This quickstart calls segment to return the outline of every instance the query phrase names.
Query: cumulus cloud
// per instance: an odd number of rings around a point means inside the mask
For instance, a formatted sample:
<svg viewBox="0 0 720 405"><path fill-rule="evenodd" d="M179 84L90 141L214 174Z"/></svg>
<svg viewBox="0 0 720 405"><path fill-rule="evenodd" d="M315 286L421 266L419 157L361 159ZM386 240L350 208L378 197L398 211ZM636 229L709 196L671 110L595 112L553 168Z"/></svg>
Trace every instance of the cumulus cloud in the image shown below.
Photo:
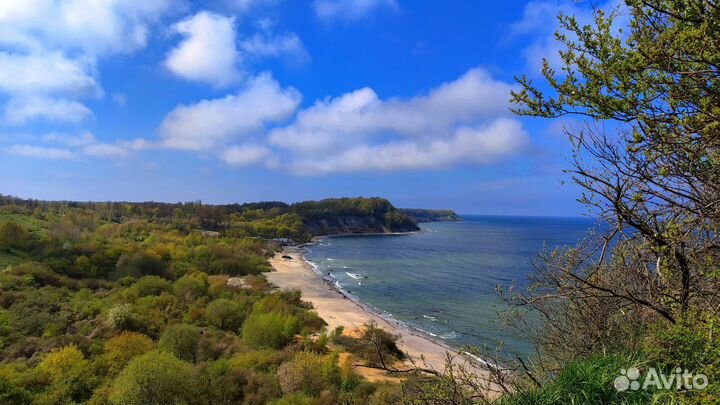
<svg viewBox="0 0 720 405"><path fill-rule="evenodd" d="M240 81L245 74L245 59L261 59L270 57L287 56L298 62L308 61L309 57L300 38L294 33L273 34L271 24L266 20L260 24L261 30L248 37L236 40L237 34L234 18L203 11L173 25L172 30L185 38L173 49L169 52L164 65L174 74L187 80L206 83L219 87L226 87Z"/></svg>
<svg viewBox="0 0 720 405"><path fill-rule="evenodd" d="M295 112L301 100L301 94L293 88L282 88L269 74L265 73L249 80L237 93L228 95L222 98L201 101L195 104L179 106L167 115L159 128L159 132L167 147L190 150L203 150L210 149L238 137L261 133L267 124L285 121Z"/></svg>
<svg viewBox="0 0 720 405"><path fill-rule="evenodd" d="M203 82L220 87L226 86L236 82L242 77L242 73L238 68L240 56L235 43L236 31L234 18L203 11L173 25L172 30L185 38L167 56L165 66L173 73L188 80Z"/></svg>
<svg viewBox="0 0 720 405"><path fill-rule="evenodd" d="M457 79L437 86L426 94L406 99L396 98L382 99L371 88L363 88L337 97L323 100L298 113L291 125L271 130L268 137L270 145L287 150L290 156L289 163L284 166L298 175L318 175L338 172L415 170L438 169L460 164L484 165L492 164L517 155L526 149L530 140L519 122L509 117L509 93L513 85L495 80L486 72L480 69L472 69Z"/></svg>
<svg viewBox="0 0 720 405"><path fill-rule="evenodd" d="M506 157L510 157L525 149L529 143L529 138L518 121L503 118L497 120L486 126L458 128L450 139L439 139L428 141L393 141L372 146L368 145L357 146L338 154L314 159L301 158L292 165L293 171L300 175L312 175L342 172L422 170L446 168L454 165L463 164L485 165L495 163Z"/></svg>
<svg viewBox="0 0 720 405"><path fill-rule="evenodd" d="M75 153L67 149L42 147L24 144L26 145L13 145L7 149L7 152L12 155L35 158L48 159L72 159L76 157Z"/></svg>
<svg viewBox="0 0 720 405"><path fill-rule="evenodd" d="M273 152L267 147L259 145L245 145L243 146L233 146L223 151L220 155L221 160L227 164L233 166L244 166L257 164L267 162Z"/></svg>
<svg viewBox="0 0 720 405"><path fill-rule="evenodd" d="M81 122L92 115L92 111L79 102L63 99L56 99L45 97L32 96L31 97L12 98L5 106L4 117L5 121L14 125L21 125L33 119L43 119L51 121L61 121L75 123Z"/></svg>
<svg viewBox="0 0 720 405"><path fill-rule="evenodd" d="M359 19L365 17L373 11L379 9L385 8L394 9L398 8L395 0L315 0L313 3L313 8L316 16L320 19L328 21L341 20L350 21Z"/></svg>
<svg viewBox="0 0 720 405"><path fill-rule="evenodd" d="M371 88L364 88L336 97L317 102L309 108L300 112L292 125L272 131L269 138L271 143L277 146L303 152L327 151L360 142L369 136L390 133L409 137L440 136L447 134L457 125L474 123L480 120L508 114L508 99L512 85L492 79L488 73L480 69L472 69L456 80L441 85L424 95L408 99L393 98L383 101Z"/></svg>
<svg viewBox="0 0 720 405"><path fill-rule="evenodd" d="M132 52L146 45L150 25L169 10L177 8L180 0L3 0L0 5L0 43L27 50L51 48L78 51L89 55L102 56L108 54Z"/></svg>
<svg viewBox="0 0 720 405"><path fill-rule="evenodd" d="M97 79L96 65L99 58L119 53L128 53L144 47L147 42L150 26L165 13L179 4L178 0L4 0L0 4L0 63L0 92L5 93L13 100L6 108L6 118L14 119L16 124L21 124L36 118L48 120L76 121L89 116L87 108L79 103L76 99L92 96L100 96L102 91ZM50 112L42 114L35 110L39 99L50 108ZM61 110L68 111L70 115L60 114Z"/></svg>
<svg viewBox="0 0 720 405"><path fill-rule="evenodd" d="M100 92L100 88L94 76L94 66L91 60L84 59L70 59L60 52L54 50L53 52L23 55L4 52L0 52L0 76L0 91L10 94L56 94L70 96L83 96L96 95Z"/></svg>

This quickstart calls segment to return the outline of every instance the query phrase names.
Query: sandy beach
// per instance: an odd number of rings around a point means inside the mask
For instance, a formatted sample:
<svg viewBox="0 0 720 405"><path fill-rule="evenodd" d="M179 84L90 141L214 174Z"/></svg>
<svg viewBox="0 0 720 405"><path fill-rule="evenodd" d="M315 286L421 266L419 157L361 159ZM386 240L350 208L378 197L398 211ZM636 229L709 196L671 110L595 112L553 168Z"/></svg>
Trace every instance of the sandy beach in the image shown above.
<svg viewBox="0 0 720 405"><path fill-rule="evenodd" d="M347 328L357 328L370 321L374 321L378 326L387 331L400 336L399 347L416 361L417 366L426 366L440 372L444 370L448 352L456 357L456 362L466 362L465 358L450 348L427 338L399 325L394 324L367 310L360 304L346 297L326 283L303 258L303 250L299 248L287 248L282 252L277 254L269 261L276 271L265 274L269 281L282 289L297 289L301 291L303 299L311 303L317 312L328 324L328 330L332 330L338 326L343 326ZM283 255L292 257L292 260L282 258Z"/></svg>

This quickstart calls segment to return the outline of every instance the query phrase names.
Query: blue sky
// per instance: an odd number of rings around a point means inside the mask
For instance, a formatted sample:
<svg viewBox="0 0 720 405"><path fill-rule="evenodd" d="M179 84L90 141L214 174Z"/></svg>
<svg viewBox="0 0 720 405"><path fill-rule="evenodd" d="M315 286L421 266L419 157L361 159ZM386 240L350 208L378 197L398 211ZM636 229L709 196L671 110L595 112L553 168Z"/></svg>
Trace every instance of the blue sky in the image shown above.
<svg viewBox="0 0 720 405"><path fill-rule="evenodd" d="M558 11L586 15L588 10L572 1L505 2L377 0L205 0L3 0L0 4L0 193L40 199L237 202L268 200L294 201L342 196L383 196L403 207L452 208L462 213L541 215L578 215L585 211L576 201L580 191L572 185L561 185L569 147L557 122L515 117L508 110L514 75L525 73L536 78L541 57L557 53L551 37Z"/></svg>

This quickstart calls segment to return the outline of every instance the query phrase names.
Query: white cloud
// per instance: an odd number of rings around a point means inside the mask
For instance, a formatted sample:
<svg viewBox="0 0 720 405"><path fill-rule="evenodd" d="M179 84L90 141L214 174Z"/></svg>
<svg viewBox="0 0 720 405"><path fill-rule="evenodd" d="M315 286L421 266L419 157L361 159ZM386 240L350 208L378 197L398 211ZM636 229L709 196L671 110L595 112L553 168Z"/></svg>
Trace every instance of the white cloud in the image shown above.
<svg viewBox="0 0 720 405"><path fill-rule="evenodd" d="M272 152L268 147L257 145L246 145L242 146L233 146L223 151L220 155L221 160L227 164L233 166L244 166L262 163L267 161L272 156Z"/></svg>
<svg viewBox="0 0 720 405"><path fill-rule="evenodd" d="M100 88L94 77L94 66L92 60L70 59L60 52L55 51L47 53L30 54L26 55L0 52L0 91L13 95L34 94L55 94L78 97L96 95L101 92Z"/></svg>
<svg viewBox="0 0 720 405"><path fill-rule="evenodd" d="M21 124L35 118L64 121L78 121L89 115L87 108L79 103L78 98L103 95L97 79L96 65L100 58L115 54L132 52L146 45L150 26L169 10L177 8L181 0L4 0L0 3L0 63L0 92L5 93L14 101L6 107L6 114L17 123ZM50 108L48 113L37 113L38 99ZM16 98L26 100L21 109ZM27 100L35 100L29 105Z"/></svg>
<svg viewBox="0 0 720 405"><path fill-rule="evenodd" d="M229 3L236 9L242 12L245 12L253 8L258 7L271 6L277 4L280 0L233 0Z"/></svg>
<svg viewBox="0 0 720 405"><path fill-rule="evenodd" d="M93 115L91 111L81 103L64 99L56 99L45 97L34 96L30 97L13 98L5 106L4 118L6 122L15 125L21 125L33 119L43 119L53 121L59 121L75 123L80 122Z"/></svg>
<svg viewBox="0 0 720 405"><path fill-rule="evenodd" d="M129 151L125 148L121 146L112 144L96 143L84 147L83 152L85 155L97 157L102 157L115 158L124 157L128 155Z"/></svg>
<svg viewBox="0 0 720 405"><path fill-rule="evenodd" d="M250 58L261 59L271 57L287 56L298 62L305 62L310 58L299 37L294 33L286 33L276 34L272 32L272 23L266 19L259 23L260 31L246 38L236 40L237 32L234 18L203 11L173 25L172 30L176 33L183 35L184 39L166 56L165 65L172 73L187 80L206 83L219 87L226 87L240 81L245 74L245 61Z"/></svg>
<svg viewBox="0 0 720 405"><path fill-rule="evenodd" d="M397 5L396 0L314 0L313 7L315 13L318 18L329 21L334 20L356 20L364 17L374 10L383 8L396 9Z"/></svg>
<svg viewBox="0 0 720 405"><path fill-rule="evenodd" d="M10 154L18 156L35 158L50 159L72 159L76 157L74 153L68 149L40 147L31 145L13 145L6 150Z"/></svg>
<svg viewBox="0 0 720 405"><path fill-rule="evenodd" d="M298 113L294 121L288 126L271 130L267 141L272 145L286 150L290 157L283 166L298 175L318 175L338 172L414 170L438 169L460 164L483 165L496 163L524 152L530 141L521 124L509 116L509 94L514 85L495 80L484 70L472 69L455 80L440 85L425 94L406 99L397 98L381 99L371 88L364 88L333 98L327 98Z"/></svg>
<svg viewBox="0 0 720 405"><path fill-rule="evenodd" d="M49 48L79 51L87 55L100 56L117 53L126 53L142 48L146 45L150 25L169 10L176 9L181 2L177 0L3 0L0 5L0 43L29 51Z"/></svg>
<svg viewBox="0 0 720 405"><path fill-rule="evenodd" d="M477 123L481 120L509 114L508 99L512 85L492 79L488 73L479 69L473 69L454 81L440 85L427 94L405 100L394 98L383 100L370 88L365 88L348 93L336 98L316 102L313 106L300 112L292 125L271 131L270 142L274 145L302 152L329 151L360 142L371 135L394 134L415 138L427 136L434 137L448 135L457 125Z"/></svg>
<svg viewBox="0 0 720 405"><path fill-rule="evenodd" d="M85 132L77 135L52 132L41 137L44 142L58 143L67 146L71 147L75 147L86 146L97 142L93 134L88 132Z"/></svg>
<svg viewBox="0 0 720 405"><path fill-rule="evenodd" d="M78 134L50 133L41 137L42 142L60 144L70 148L74 156L81 155L104 158L123 158L129 156L131 151L136 150L144 149L146 145L145 141L138 140L126 142L120 142L113 144L100 142L91 132L85 132Z"/></svg>
<svg viewBox="0 0 720 405"><path fill-rule="evenodd" d="M357 146L337 154L315 159L302 158L293 164L292 169L298 175L315 175L342 172L420 170L446 168L454 165L463 164L485 165L494 163L523 151L529 144L529 137L518 121L500 117L487 126L458 128L451 138L422 141L393 141L372 146L368 145Z"/></svg>
<svg viewBox="0 0 720 405"><path fill-rule="evenodd" d="M240 57L235 41L236 32L234 18L202 11L173 25L173 31L186 37L168 54L165 64L168 69L175 74L185 79L207 83L220 87L226 86L236 82L242 77L242 73L238 68Z"/></svg>
<svg viewBox="0 0 720 405"><path fill-rule="evenodd" d="M269 57L288 56L301 63L309 60L309 55L299 37L294 33L287 33L272 35L267 32L265 33L257 33L252 36L241 41L239 45L241 50L249 56L261 57L262 58Z"/></svg>
<svg viewBox="0 0 720 405"><path fill-rule="evenodd" d="M204 100L192 105L180 105L167 115L159 128L159 132L164 141L165 146L178 149L197 150L211 149L233 139L235 137L261 133L267 124L281 122L290 117L296 110L301 100L301 94L293 88L282 88L269 74L265 73L251 79L235 94L231 94L219 99Z"/></svg>

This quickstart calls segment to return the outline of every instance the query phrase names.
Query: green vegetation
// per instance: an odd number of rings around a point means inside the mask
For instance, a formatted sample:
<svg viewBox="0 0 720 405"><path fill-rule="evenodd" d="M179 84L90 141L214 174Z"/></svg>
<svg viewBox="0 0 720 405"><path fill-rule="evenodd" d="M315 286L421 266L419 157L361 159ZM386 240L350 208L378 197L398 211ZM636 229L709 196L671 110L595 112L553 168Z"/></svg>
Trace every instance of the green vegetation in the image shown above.
<svg viewBox="0 0 720 405"><path fill-rule="evenodd" d="M445 222L443 221L453 222L462 221L463 219L452 210L442 210L420 209L404 209L400 209L401 212L407 215L419 223L426 222Z"/></svg>
<svg viewBox="0 0 720 405"><path fill-rule="evenodd" d="M518 114L552 118L570 115L580 120L564 129L574 145L571 178L584 190L581 201L610 226L574 248L543 252L529 288L505 296L517 311L508 319L536 342L539 351L534 364L514 380L512 393L501 402L508 404L717 404L720 400L720 346L717 339L720 332L719 214L720 154L720 75L720 9L715 1L626 0L614 10L596 10L593 23L584 26L572 16L559 16L561 28L556 37L561 50L560 66L543 65L544 87L538 87L525 77L518 79L522 89L512 95ZM644 377L651 369L668 376L679 369L706 375L711 385L701 390L684 387L618 392L612 387L613 378L620 375L620 370L635 366ZM526 313L541 314L538 328L528 328Z"/></svg>
<svg viewBox="0 0 720 405"><path fill-rule="evenodd" d="M525 76L518 78L519 89L511 95L516 114L548 118L573 117L562 128L574 146L569 176L583 190L580 200L603 223L596 232L574 247L542 252L527 288L500 291L511 309L502 318L536 343L536 354L530 359L516 360L483 348L467 348L473 353L494 361L497 367L488 367L489 380L479 379L465 368L452 365L446 372L405 388L403 399L411 404L589 405L622 404L720 404L720 186L720 8L715 0L627 0L605 3L605 9L595 8L593 21L585 25L573 16L559 15L560 29L555 36L560 53L559 63L544 62L541 73L545 82L538 86ZM692 379L676 376L685 372L705 377L710 385L697 387ZM615 389L616 380L626 391ZM490 389L503 394L498 399Z"/></svg>
<svg viewBox="0 0 720 405"><path fill-rule="evenodd" d="M365 383L349 368L343 369L323 333L324 323L295 292L272 291L261 273L269 269L267 258L278 249L272 238L293 238L301 242L313 235L303 222L347 215L372 217L371 222L395 210L387 201L347 199L293 205L269 203L228 206L207 206L200 204L61 203L31 201L0 196L0 403L44 405L67 404L106 405L200 405L289 403L336 404L390 403L373 397L378 384ZM244 277L241 284L227 283L230 277ZM403 224L403 215L391 220Z"/></svg>

